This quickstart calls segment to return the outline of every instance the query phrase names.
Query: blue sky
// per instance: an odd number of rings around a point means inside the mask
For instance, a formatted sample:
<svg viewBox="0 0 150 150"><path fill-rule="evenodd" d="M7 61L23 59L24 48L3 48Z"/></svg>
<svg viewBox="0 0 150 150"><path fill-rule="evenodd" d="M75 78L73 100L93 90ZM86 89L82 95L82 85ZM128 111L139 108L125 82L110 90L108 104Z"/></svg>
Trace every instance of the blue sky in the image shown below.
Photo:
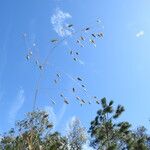
<svg viewBox="0 0 150 150"><path fill-rule="evenodd" d="M74 86L80 95L86 99L83 89L78 88L78 84L65 74L68 74L75 78L79 76L83 79L83 82L86 86L88 95L91 96L97 95L99 99L105 97L109 100L113 99L116 105L120 104L124 105L126 110L122 117L123 120L128 120L135 127L141 125L145 125L149 130L150 122L149 124L150 112L149 108L150 104L150 97L149 93L150 85L150 44L149 40L150 32L150 0L130 0L123 1L117 0L113 1L95 0L88 0L84 1L78 0L31 0L22 1L18 0L11 1L5 0L0 0L0 16L1 20L0 24L0 132L4 132L14 125L15 120L23 118L25 113L32 110L36 84L40 75L40 71L35 64L35 59L38 59L41 64L44 61L49 52L50 54L46 67L43 72L38 94L36 106L47 110L52 113L52 119L55 123L55 128L63 133L67 123L72 117L76 116L81 119L83 125L88 128L91 120L94 119L96 112L99 108L95 103L91 105L80 106L75 99L71 90ZM98 17L102 22L94 28L94 31L104 32L104 39L96 39L96 48L87 41L84 48L77 46L75 41L80 34L83 34L79 32L76 36L71 35L66 41L61 43L55 50L50 50L53 46L50 40L54 38L63 39L71 33L66 29L65 31L59 30L62 26L70 23L74 24L73 31L80 30L83 26L94 25ZM68 49L78 50L79 54L80 62L74 62L68 54ZM70 104L66 106L59 95L62 92L69 100ZM60 73L61 77L60 81L56 86L53 81L56 77L56 73ZM28 61L26 61L26 56L30 48L34 56ZM51 104L50 98L56 102L55 106ZM27 34L26 41L23 37L23 33ZM53 16L55 20L51 21Z"/></svg>

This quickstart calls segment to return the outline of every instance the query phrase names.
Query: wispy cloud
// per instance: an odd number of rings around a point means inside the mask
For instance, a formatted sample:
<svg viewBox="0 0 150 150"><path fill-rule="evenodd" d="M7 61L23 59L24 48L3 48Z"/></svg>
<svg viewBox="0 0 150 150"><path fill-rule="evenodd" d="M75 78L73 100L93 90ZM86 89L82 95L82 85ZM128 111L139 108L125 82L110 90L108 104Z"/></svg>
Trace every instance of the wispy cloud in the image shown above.
<svg viewBox="0 0 150 150"><path fill-rule="evenodd" d="M67 28L68 24L66 23L66 19L69 19L73 17L67 12L64 12L58 8L57 8L51 18L51 22L55 31L58 35L62 37L67 36L72 34L73 28Z"/></svg>
<svg viewBox="0 0 150 150"><path fill-rule="evenodd" d="M65 114L67 107L64 103L59 113L57 121L57 125L59 125L59 124L62 120Z"/></svg>
<svg viewBox="0 0 150 150"><path fill-rule="evenodd" d="M72 131L72 128L77 122L78 124L82 129L83 127L81 123L80 119L75 116L72 116L66 123L66 133L67 135L70 131L71 129Z"/></svg>
<svg viewBox="0 0 150 150"><path fill-rule="evenodd" d="M53 107L49 106L47 106L43 109L48 113L49 117L49 121L53 123L55 129L56 121L56 115L54 111Z"/></svg>
<svg viewBox="0 0 150 150"><path fill-rule="evenodd" d="M85 62L79 59L78 61L81 65L85 65Z"/></svg>
<svg viewBox="0 0 150 150"><path fill-rule="evenodd" d="M140 30L136 35L137 38L144 36L144 31L142 30Z"/></svg>
<svg viewBox="0 0 150 150"><path fill-rule="evenodd" d="M64 103L63 105L59 112L56 114L53 108L54 107L49 106L45 106L44 109L49 115L49 121L53 123L53 129L55 130L56 127L57 129L57 125L58 127L61 122L65 114L66 110L66 106Z"/></svg>
<svg viewBox="0 0 150 150"><path fill-rule="evenodd" d="M9 123L13 124L15 122L16 118L16 117L18 113L22 107L24 103L25 99L25 97L24 90L22 89L20 89L16 97L16 99L11 108L9 114Z"/></svg>
<svg viewBox="0 0 150 150"><path fill-rule="evenodd" d="M69 132L70 128L71 127L72 127L74 123L77 119L77 117L76 116L72 116L70 120L68 121L67 122L66 127L66 131Z"/></svg>
<svg viewBox="0 0 150 150"><path fill-rule="evenodd" d="M1 51L0 60L0 103L2 101L4 93L3 88L1 85L2 79L4 73L5 67L7 63L7 54L8 52L7 47L8 49L9 36L11 32L12 26L11 22L8 26L7 28L6 26L6 32L3 39L4 41L3 40L3 45L0 46Z"/></svg>

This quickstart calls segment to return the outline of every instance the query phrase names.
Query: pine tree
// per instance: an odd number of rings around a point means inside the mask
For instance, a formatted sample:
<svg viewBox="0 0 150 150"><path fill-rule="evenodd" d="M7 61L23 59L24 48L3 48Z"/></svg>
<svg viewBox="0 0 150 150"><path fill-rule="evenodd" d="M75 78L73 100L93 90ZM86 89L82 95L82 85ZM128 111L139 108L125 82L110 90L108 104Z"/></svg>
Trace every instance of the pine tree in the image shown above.
<svg viewBox="0 0 150 150"><path fill-rule="evenodd" d="M116 122L116 121L121 115L124 111L124 107L120 105L118 105L116 109L114 109L113 104L115 102L111 101L108 104L105 97L104 99L101 99L101 105L102 107L99 111L98 109L97 115L93 121L91 122L91 126L89 130L89 132L91 135L91 145L95 148L99 150L122 150L127 148L127 142L130 138L131 133L130 130L129 131L131 125L127 122Z"/></svg>

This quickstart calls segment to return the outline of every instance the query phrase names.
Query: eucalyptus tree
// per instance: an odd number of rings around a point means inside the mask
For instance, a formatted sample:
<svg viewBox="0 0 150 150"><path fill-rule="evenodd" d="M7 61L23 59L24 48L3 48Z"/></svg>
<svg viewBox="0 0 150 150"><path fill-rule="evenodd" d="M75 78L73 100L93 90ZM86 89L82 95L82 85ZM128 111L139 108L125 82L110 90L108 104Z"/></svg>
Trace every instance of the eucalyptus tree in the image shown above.
<svg viewBox="0 0 150 150"><path fill-rule="evenodd" d="M50 150L48 149L55 150L67 150L67 142L66 138L62 137L58 132L52 132L53 125L50 121L49 123L49 115L47 112L39 110L38 110L31 112L27 113L27 115L24 119L17 122L15 128L16 129L12 129L7 133L6 133L1 137L0 148L6 150Z"/></svg>
<svg viewBox="0 0 150 150"><path fill-rule="evenodd" d="M79 119L75 118L73 118L69 124L68 127L68 132L67 136L69 148L71 150L82 150L83 145L86 143L87 139L87 134L85 129L82 125Z"/></svg>

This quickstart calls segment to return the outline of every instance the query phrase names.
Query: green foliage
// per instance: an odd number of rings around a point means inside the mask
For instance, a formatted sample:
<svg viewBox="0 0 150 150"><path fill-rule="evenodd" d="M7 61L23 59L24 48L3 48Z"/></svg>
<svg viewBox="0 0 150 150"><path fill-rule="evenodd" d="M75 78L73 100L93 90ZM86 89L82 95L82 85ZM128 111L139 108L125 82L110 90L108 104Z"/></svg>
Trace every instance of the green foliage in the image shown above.
<svg viewBox="0 0 150 150"><path fill-rule="evenodd" d="M0 136L0 150L82 150L83 144L85 144L87 140L87 134L85 128L81 124L80 120L76 118L72 119L68 127L68 133L66 137L61 136L58 132L52 132L53 124L49 120L49 116L46 111L36 110L37 111L27 113L27 116L22 120L17 122L15 128L10 129L8 132ZM127 122L123 121L121 122L117 121L123 112L125 111L123 106L119 105L115 108L113 105L114 103L113 101L107 102L105 97L101 101L101 109L97 111L97 114L95 118L91 123L89 131L91 135L91 146L98 150L150 150L150 136L148 135L144 126L138 127L135 131L130 129L131 125Z"/></svg>
<svg viewBox="0 0 150 150"><path fill-rule="evenodd" d="M149 150L150 148L150 138L147 134L146 132L146 128L143 126L139 127L138 127L136 131L133 131L132 135L132 139L130 141L130 145L129 149L132 150Z"/></svg>
<svg viewBox="0 0 150 150"><path fill-rule="evenodd" d="M42 146L43 144L43 149L46 150L67 150L68 149L67 140L65 137L61 137L61 135L57 132L56 132L52 134L48 134L44 139L43 142Z"/></svg>
<svg viewBox="0 0 150 150"><path fill-rule="evenodd" d="M24 119L16 123L16 130L12 129L6 134L4 134L1 140L0 145L1 149L8 150L50 150L48 149L55 150L67 150L67 141L63 136L62 138L58 132L51 133L52 126L53 127L52 123L50 123L48 118L49 116L45 111L35 110L37 111L27 113L27 117Z"/></svg>
<svg viewBox="0 0 150 150"><path fill-rule="evenodd" d="M116 150L126 148L127 144L127 142L125 142L129 139L130 135L130 130L129 130L131 125L127 122L121 122L117 123L116 121L124 111L124 107L120 105L119 104L115 110L113 106L113 101L109 101L111 102L107 103L106 98L102 98L104 99L101 99L101 105L102 107L99 111L98 109L97 115L93 121L91 122L91 126L89 130L90 133L92 138L91 145L95 148L101 150L105 150L103 149L110 150Z"/></svg>
<svg viewBox="0 0 150 150"><path fill-rule="evenodd" d="M85 128L83 127L82 126L80 120L76 118L75 118L72 120L71 121L69 125L68 134L67 136L70 150L82 150L83 143L84 144L85 144L87 139L86 132Z"/></svg>

